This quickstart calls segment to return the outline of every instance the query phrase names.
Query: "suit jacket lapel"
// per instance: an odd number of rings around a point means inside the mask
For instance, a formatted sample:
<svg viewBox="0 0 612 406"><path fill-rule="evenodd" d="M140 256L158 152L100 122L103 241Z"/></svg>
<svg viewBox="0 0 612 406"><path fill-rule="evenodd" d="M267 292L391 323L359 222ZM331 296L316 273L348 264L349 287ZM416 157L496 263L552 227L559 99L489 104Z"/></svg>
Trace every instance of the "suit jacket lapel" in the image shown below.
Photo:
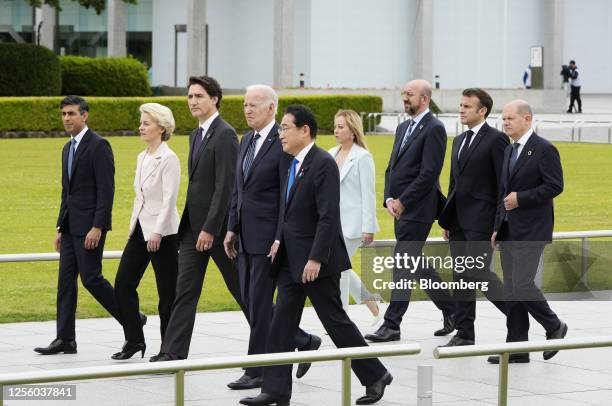
<svg viewBox="0 0 612 406"><path fill-rule="evenodd" d="M341 169L340 174L340 183L348 173L354 164L354 163L358 157L359 149L360 148L358 145L354 144L351 148L347 157Z"/></svg>
<svg viewBox="0 0 612 406"><path fill-rule="evenodd" d="M66 189L69 188L68 173L68 166L67 168L68 161L68 157L70 145L69 141L64 147L62 151L62 169L63 167L62 176L62 184Z"/></svg>
<svg viewBox="0 0 612 406"><path fill-rule="evenodd" d="M72 170L71 179L74 179L74 175L77 169L79 160L84 153L88 146L91 138L91 130L88 130L84 135L78 145L75 154L72 166Z"/></svg>
<svg viewBox="0 0 612 406"><path fill-rule="evenodd" d="M214 131L220 120L220 116L217 116L213 121L210 126L206 133L198 151L192 151L197 154L195 158L195 161L192 168L191 167L190 177L197 166L197 165L202 154L206 146L210 140L214 135ZM194 136L194 143L195 141L195 134ZM192 145L193 148L193 142Z"/></svg>
<svg viewBox="0 0 612 406"><path fill-rule="evenodd" d="M406 143L404 147L400 149L397 157L395 161L399 160L406 150L408 150L411 144L420 134L423 128L426 126L432 115L432 113L430 112L426 114L412 130L411 134ZM401 148L401 140L399 145ZM404 133L401 137L403 138Z"/></svg>
<svg viewBox="0 0 612 406"><path fill-rule="evenodd" d="M485 136L488 126L485 122L476 135L474 135L475 138L471 141L471 145L469 147L466 151L462 152L462 154L465 152L467 155L463 158L461 163L460 172L462 172L470 158L474 150L475 151L483 137ZM465 150L466 145L463 149Z"/></svg>
<svg viewBox="0 0 612 406"><path fill-rule="evenodd" d="M503 188L504 192L508 190L508 184L510 176L509 171L509 162L512 151L512 146L510 145L508 146L507 146L504 154L504 158L502 166L502 172L501 176L503 185Z"/></svg>
<svg viewBox="0 0 612 406"><path fill-rule="evenodd" d="M510 175L511 180L515 175L526 162L532 156L536 141L536 135L534 132L530 137L528 141L521 151L521 152L516 162Z"/></svg>
<svg viewBox="0 0 612 406"><path fill-rule="evenodd" d="M142 168L138 176L140 176L139 184L140 188L152 174L161 162L162 152L165 150L166 146L163 142L158 148L155 154L151 156L150 165L146 168ZM144 159L145 155L143 155L141 159L140 165L144 164Z"/></svg>
<svg viewBox="0 0 612 406"><path fill-rule="evenodd" d="M249 170L249 172L246 179L244 180L245 182L249 180L256 166L261 161L272 145L278 138L278 125L275 123L268 135L264 141L260 149L254 159ZM243 163L243 160L239 161Z"/></svg>
<svg viewBox="0 0 612 406"><path fill-rule="evenodd" d="M313 157L317 148L316 143L307 154L304 159L300 166L299 170L297 171L296 176L294 182L290 191L289 199L287 201L287 208L288 208L301 183L301 181L308 170Z"/></svg>
<svg viewBox="0 0 612 406"><path fill-rule="evenodd" d="M459 174L460 173L458 161L458 154L461 144L466 137L465 133L461 133L456 139L453 143L452 149L451 162L451 166L452 174L456 181Z"/></svg>

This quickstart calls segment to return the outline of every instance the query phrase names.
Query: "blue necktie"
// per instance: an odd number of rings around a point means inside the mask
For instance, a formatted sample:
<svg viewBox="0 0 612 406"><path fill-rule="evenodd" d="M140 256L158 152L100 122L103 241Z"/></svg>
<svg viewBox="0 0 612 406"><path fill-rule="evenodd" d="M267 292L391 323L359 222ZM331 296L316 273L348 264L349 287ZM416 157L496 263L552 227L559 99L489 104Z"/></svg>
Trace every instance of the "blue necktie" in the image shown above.
<svg viewBox="0 0 612 406"><path fill-rule="evenodd" d="M71 177L73 169L73 162L75 153L75 149L76 141L73 137L70 142L70 146L69 150L67 168L69 182L71 179Z"/></svg>
<svg viewBox="0 0 612 406"><path fill-rule="evenodd" d="M290 171L289 176L287 187L286 196L286 202L288 201L290 194L291 189L295 181L297 164L300 162L298 160L294 158Z"/></svg>
<svg viewBox="0 0 612 406"><path fill-rule="evenodd" d="M413 126L414 126L415 122L414 120L411 120L409 124L402 140L402 142L400 147L400 151L403 149L411 135Z"/></svg>

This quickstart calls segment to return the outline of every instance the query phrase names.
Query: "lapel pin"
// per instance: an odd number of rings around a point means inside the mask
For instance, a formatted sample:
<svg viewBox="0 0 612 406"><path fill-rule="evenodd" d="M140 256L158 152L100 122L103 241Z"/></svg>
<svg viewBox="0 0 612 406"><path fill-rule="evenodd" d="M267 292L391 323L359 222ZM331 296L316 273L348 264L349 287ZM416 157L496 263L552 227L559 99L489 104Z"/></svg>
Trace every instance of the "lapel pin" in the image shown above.
<svg viewBox="0 0 612 406"><path fill-rule="evenodd" d="M299 174L298 177L301 177L303 175L304 171L305 170L301 169Z"/></svg>
<svg viewBox="0 0 612 406"><path fill-rule="evenodd" d="M532 150L529 150L527 154L529 156L533 155L532 154Z"/></svg>
<svg viewBox="0 0 612 406"><path fill-rule="evenodd" d="M419 131L423 129L423 125L421 124L419 127Z"/></svg>

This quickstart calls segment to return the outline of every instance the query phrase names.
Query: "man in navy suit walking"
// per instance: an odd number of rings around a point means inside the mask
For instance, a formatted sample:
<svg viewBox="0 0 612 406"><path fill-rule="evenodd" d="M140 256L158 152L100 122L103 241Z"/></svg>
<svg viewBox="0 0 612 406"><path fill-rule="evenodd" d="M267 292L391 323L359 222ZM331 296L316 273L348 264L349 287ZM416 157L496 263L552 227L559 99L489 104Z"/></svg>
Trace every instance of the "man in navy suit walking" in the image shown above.
<svg viewBox="0 0 612 406"><path fill-rule="evenodd" d="M502 165L501 184L501 192L496 216L494 232L490 240L494 246L499 241L504 280L504 297L506 301L507 319L507 342L528 341L529 314L545 329L547 339L557 339L565 337L568 327L551 309L542 293L534 281L545 245L551 242L554 220L553 199L563 191L563 173L559 154L554 145L537 135L531 128L533 114L528 102L516 100L504 106L502 117L506 134L515 142L506 148ZM529 353L510 354L510 363L529 363ZM542 354L546 361L551 358L559 351L546 351ZM492 363L499 363L499 356L492 356L487 360Z"/></svg>

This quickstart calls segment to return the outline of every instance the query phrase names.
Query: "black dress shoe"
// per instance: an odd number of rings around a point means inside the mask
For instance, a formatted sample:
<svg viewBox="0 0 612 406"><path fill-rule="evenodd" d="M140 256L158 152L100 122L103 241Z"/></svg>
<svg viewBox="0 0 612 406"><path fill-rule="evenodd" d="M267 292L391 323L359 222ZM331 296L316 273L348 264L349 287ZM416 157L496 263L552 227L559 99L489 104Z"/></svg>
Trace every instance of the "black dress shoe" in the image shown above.
<svg viewBox="0 0 612 406"><path fill-rule="evenodd" d="M568 329L568 325L561 320L559 328L555 331L551 333L547 333L547 340L554 339L561 339L565 337L567 333ZM558 353L558 350L552 350L550 351L544 351L543 356L544 360L549 360Z"/></svg>
<svg viewBox="0 0 612 406"><path fill-rule="evenodd" d="M456 335L451 338L451 339L446 345L442 345L438 347L446 347L461 346L474 345L475 343L473 340L465 339Z"/></svg>
<svg viewBox="0 0 612 406"><path fill-rule="evenodd" d="M144 326L145 326L147 322L147 317L145 313L139 312L140 319L141 321L141 325Z"/></svg>
<svg viewBox="0 0 612 406"><path fill-rule="evenodd" d="M375 332L371 334L366 334L364 338L367 340L374 342L379 342L400 341L400 330L395 330L390 328L383 325Z"/></svg>
<svg viewBox="0 0 612 406"><path fill-rule="evenodd" d="M77 345L75 340L66 340L59 338L54 339L48 347L37 347L33 350L36 352L45 355L49 355L61 353L68 354L77 354Z"/></svg>
<svg viewBox="0 0 612 406"><path fill-rule="evenodd" d="M444 315L443 326L443 328L435 331L433 336L445 336L451 333L455 330L455 318L453 314L449 314L451 315Z"/></svg>
<svg viewBox="0 0 612 406"><path fill-rule="evenodd" d="M529 353L512 353L509 357L509 362L510 364L515 363L528 363L530 362ZM499 364L500 360L500 356L494 355L496 356L489 356L487 360L489 363L494 364Z"/></svg>
<svg viewBox="0 0 612 406"><path fill-rule="evenodd" d="M364 405L376 403L378 401L383 397L386 386L391 384L393 379L392 375L387 371L381 378L372 385L366 387L366 394L356 400L356 405Z"/></svg>
<svg viewBox="0 0 612 406"><path fill-rule="evenodd" d="M255 397L247 397L240 399L239 403L244 405L259 406L275 405L280 406L289 406L290 404L289 399L281 399L271 395L265 393L261 393Z"/></svg>
<svg viewBox="0 0 612 406"><path fill-rule="evenodd" d="M299 350L300 351L308 351L317 350L320 346L322 341L320 337L311 334L309 345ZM311 366L311 363L300 363L297 368L296 374L296 378L301 378L307 373Z"/></svg>
<svg viewBox="0 0 612 406"><path fill-rule="evenodd" d="M260 388L263 380L262 377L251 377L245 374L235 381L231 382L227 385L230 389L237 390L243 390L247 389Z"/></svg>
<svg viewBox="0 0 612 406"><path fill-rule="evenodd" d="M146 348L146 343L131 343L126 341L121 351L116 353L111 356L112 359L119 360L125 360L131 358L136 352L141 352L141 357L143 359Z"/></svg>
<svg viewBox="0 0 612 406"><path fill-rule="evenodd" d="M169 353L161 353L156 356L151 357L149 360L151 362L158 362L171 361L183 359L185 358L179 357L177 355Z"/></svg>

